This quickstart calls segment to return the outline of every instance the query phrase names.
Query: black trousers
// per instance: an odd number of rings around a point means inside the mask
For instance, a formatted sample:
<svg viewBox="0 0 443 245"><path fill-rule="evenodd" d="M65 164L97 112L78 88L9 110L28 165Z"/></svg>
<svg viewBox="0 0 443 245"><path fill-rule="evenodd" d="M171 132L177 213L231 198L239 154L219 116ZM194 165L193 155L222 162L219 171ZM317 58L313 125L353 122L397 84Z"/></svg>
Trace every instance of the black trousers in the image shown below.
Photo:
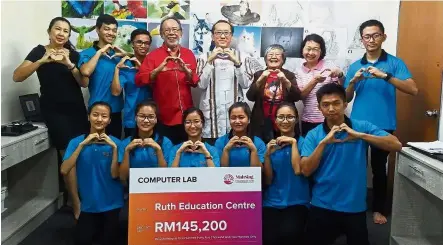
<svg viewBox="0 0 443 245"><path fill-rule="evenodd" d="M371 163L373 178L372 180L373 184L373 196L372 211L377 212L384 213L386 204L387 190L387 182L386 163L390 152L383 150L371 145ZM392 135L393 131L391 130L384 130Z"/></svg>
<svg viewBox="0 0 443 245"><path fill-rule="evenodd" d="M302 244L305 228L306 221L308 216L308 207L301 205L296 205L281 209L265 207L263 209L263 245L287 245Z"/></svg>
<svg viewBox="0 0 443 245"><path fill-rule="evenodd" d="M366 219L366 212L354 213L346 213L334 211L312 206L310 211L306 229L306 245L327 245L334 244L334 242L341 234L345 234L347 238L347 245L369 245L368 234Z"/></svg>
<svg viewBox="0 0 443 245"><path fill-rule="evenodd" d="M176 145L185 141L188 139L187 135L182 124L170 126L168 125L160 124L159 126L159 130L163 136L165 136L169 139L170 139L173 144Z"/></svg>
<svg viewBox="0 0 443 245"><path fill-rule="evenodd" d="M301 123L302 131L302 136L305 137L306 137L307 133L314 128L321 124L322 123L314 123L302 121Z"/></svg>
<svg viewBox="0 0 443 245"><path fill-rule="evenodd" d="M98 235L102 236L100 240L102 245L118 245L119 233L121 232L119 228L119 220L120 208L100 213L91 213L81 212L76 227L74 240L76 245L92 245L94 240Z"/></svg>
<svg viewBox="0 0 443 245"><path fill-rule="evenodd" d="M121 112L116 112L118 113L111 113L111 121L109 125L108 125L106 129L106 133L109 135L111 135L119 139L121 139L122 133L122 117Z"/></svg>

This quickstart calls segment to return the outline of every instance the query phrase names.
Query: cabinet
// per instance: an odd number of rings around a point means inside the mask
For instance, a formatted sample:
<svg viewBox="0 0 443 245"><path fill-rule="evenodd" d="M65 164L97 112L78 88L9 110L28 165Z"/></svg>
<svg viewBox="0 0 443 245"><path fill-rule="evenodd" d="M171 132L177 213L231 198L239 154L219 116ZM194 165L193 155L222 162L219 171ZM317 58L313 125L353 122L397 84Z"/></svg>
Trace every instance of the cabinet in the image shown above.
<svg viewBox="0 0 443 245"><path fill-rule="evenodd" d="M401 152L397 154L394 184L393 203L390 245L439 245L443 244L443 162L437 160L414 150L408 147L404 147Z"/></svg>
<svg viewBox="0 0 443 245"><path fill-rule="evenodd" d="M39 128L31 132L15 137L1 137L1 150L2 200L1 243L5 245L16 245L61 207L62 203L62 196L59 192L59 178L57 162L57 153L55 149L50 146L47 128L43 124L38 124Z"/></svg>

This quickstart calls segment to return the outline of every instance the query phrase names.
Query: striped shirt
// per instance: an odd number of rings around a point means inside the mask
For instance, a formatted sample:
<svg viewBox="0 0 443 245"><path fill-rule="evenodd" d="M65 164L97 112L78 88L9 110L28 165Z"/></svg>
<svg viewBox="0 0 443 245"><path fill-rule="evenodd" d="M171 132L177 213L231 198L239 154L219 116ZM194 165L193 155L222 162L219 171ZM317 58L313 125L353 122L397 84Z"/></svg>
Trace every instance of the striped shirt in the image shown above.
<svg viewBox="0 0 443 245"><path fill-rule="evenodd" d="M316 85L311 91L307 97L303 99L304 108L303 110L303 114L301 118L304 122L316 123L320 123L324 121L324 117L321 112L318 108L318 104L316 96L316 92L324 85L328 83L334 82L338 82L338 78L327 77L325 81ZM319 74L326 69L333 69L337 67L331 62L320 60L315 68L310 69L305 66L305 62L299 67L295 71L298 87L302 90L308 83L312 81L315 75Z"/></svg>

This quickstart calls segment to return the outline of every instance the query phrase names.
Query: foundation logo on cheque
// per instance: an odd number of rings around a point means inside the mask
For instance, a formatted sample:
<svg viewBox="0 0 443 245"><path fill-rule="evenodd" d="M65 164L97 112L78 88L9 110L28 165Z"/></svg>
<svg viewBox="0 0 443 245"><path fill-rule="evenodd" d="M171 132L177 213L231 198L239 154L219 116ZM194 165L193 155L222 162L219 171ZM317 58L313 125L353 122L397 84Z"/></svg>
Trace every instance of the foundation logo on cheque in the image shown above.
<svg viewBox="0 0 443 245"><path fill-rule="evenodd" d="M226 174L224 177L224 183L229 185L235 183L253 183L254 181L254 176L252 175L237 175L233 176L232 174Z"/></svg>

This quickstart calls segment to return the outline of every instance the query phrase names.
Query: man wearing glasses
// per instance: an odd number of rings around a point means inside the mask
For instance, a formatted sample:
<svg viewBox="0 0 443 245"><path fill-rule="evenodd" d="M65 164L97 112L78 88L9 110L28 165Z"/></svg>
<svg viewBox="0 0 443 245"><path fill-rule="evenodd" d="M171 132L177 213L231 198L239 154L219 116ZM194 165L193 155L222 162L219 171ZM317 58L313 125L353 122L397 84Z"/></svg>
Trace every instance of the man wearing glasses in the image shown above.
<svg viewBox="0 0 443 245"><path fill-rule="evenodd" d="M244 96L242 89L247 89L249 84L248 79L244 76L245 72L237 52L230 47L234 30L233 26L227 21L223 20L219 20L212 26L212 39L216 47L210 52L202 54L199 58L197 68L200 79L199 87L202 91L199 108L202 110L206 121L202 134L203 138L209 138L214 139L226 134L231 130L228 115L228 109L234 102L243 101Z"/></svg>
<svg viewBox="0 0 443 245"><path fill-rule="evenodd" d="M148 54L152 39L152 38L148 30L142 29L136 29L131 34L131 41L134 52L134 57L131 58L127 56L121 59L115 68L111 89L112 94L115 96L119 96L124 90L124 95L123 122L125 137L133 136L136 127L135 116L135 108L140 102L151 99L151 90L147 86L139 88L135 84L135 78L136 74L147 54Z"/></svg>
<svg viewBox="0 0 443 245"><path fill-rule="evenodd" d="M351 119L363 120L368 121L380 128L390 133L394 132L396 128L396 89L411 95L416 95L418 90L410 72L405 64L401 59L389 54L381 48L382 44L386 39L383 24L376 20L369 20L361 24L359 28L362 42L366 50L365 55L359 60L353 63L349 68L345 83L347 101L349 102L353 99L355 91L355 99L351 115ZM371 163L373 175L373 219L375 224L385 224L387 220L383 213L385 206L387 186L386 163L389 152L382 150L377 147L371 145Z"/></svg>
<svg viewBox="0 0 443 245"><path fill-rule="evenodd" d="M174 17L168 17L163 19L160 25L160 35L164 41L162 46L153 51L148 54L142 64L140 69L135 78L136 85L140 87L149 85L152 88L154 101L158 104L160 113L161 128L162 134L170 139L175 144L179 144L188 138L183 128L182 121L183 112L187 109L193 106L191 87L196 87L199 81L199 78L196 73L196 62L195 57L191 50L180 46L180 39L182 36L182 29L180 21Z"/></svg>

